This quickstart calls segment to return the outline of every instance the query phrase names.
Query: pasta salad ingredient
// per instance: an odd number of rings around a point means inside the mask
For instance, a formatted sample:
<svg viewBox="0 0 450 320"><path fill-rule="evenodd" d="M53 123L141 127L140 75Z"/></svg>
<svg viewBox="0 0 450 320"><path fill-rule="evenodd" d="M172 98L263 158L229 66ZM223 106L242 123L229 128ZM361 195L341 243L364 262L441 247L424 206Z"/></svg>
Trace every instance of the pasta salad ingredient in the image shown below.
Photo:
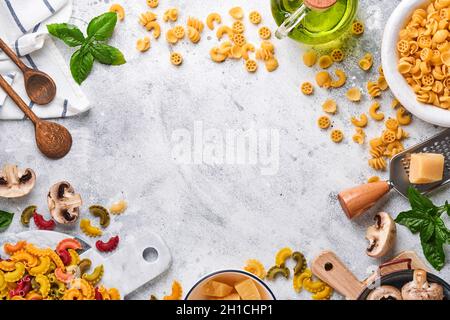
<svg viewBox="0 0 450 320"><path fill-rule="evenodd" d="M331 135L331 140L336 143L340 143L344 139L344 135L342 131L341 130L335 129L336 130L332 130Z"/></svg>
<svg viewBox="0 0 450 320"><path fill-rule="evenodd" d="M127 210L128 206L127 202L124 200L119 200L111 205L109 212L114 215L119 215L123 213Z"/></svg>
<svg viewBox="0 0 450 320"><path fill-rule="evenodd" d="M354 35L361 35L363 34L365 30L364 25L361 21L356 21L354 22L353 22L351 30Z"/></svg>
<svg viewBox="0 0 450 320"><path fill-rule="evenodd" d="M119 236L116 236L111 238L106 242L102 242L104 241L98 240L96 243L96 248L101 252L111 252L115 250L118 246L119 242Z"/></svg>
<svg viewBox="0 0 450 320"><path fill-rule="evenodd" d="M56 225L54 220L53 219L45 220L44 216L36 212L34 212L33 215L34 222L38 228L38 229L43 230L52 230L54 229Z"/></svg>
<svg viewBox="0 0 450 320"><path fill-rule="evenodd" d="M260 13L256 11L253 11L249 13L249 20L252 24L257 25L262 22L262 18Z"/></svg>
<svg viewBox="0 0 450 320"><path fill-rule="evenodd" d="M411 206L411 210L400 213L395 220L395 222L408 228L412 233L420 235L421 243L424 255L433 267L437 270L441 270L445 264L445 253L444 246L450 242L450 231L446 226L441 217L444 213L450 216L450 206L448 202L441 206L434 205L430 199L425 196L421 195L419 191L411 186L408 191L408 196Z"/></svg>
<svg viewBox="0 0 450 320"><path fill-rule="evenodd" d="M12 213L1 210L0 211L0 229L5 229L8 227L9 227L13 220L14 214Z"/></svg>
<svg viewBox="0 0 450 320"><path fill-rule="evenodd" d="M115 12L107 12L91 20L88 25L87 30L87 39L83 34L75 25L64 23L47 24L47 29L51 35L61 40L71 47L82 47L74 52L70 61L70 68L72 76L77 83L81 84L90 74L95 61L108 65L123 65L126 61L121 51L114 47L105 44L111 37L114 31L118 17Z"/></svg>
<svg viewBox="0 0 450 320"><path fill-rule="evenodd" d="M216 13L212 13L208 15L206 22L207 25L210 30L214 30L215 24L215 23L219 24L222 22L222 18L221 18L220 14Z"/></svg>
<svg viewBox="0 0 450 320"><path fill-rule="evenodd" d="M123 7L119 4L114 4L110 7L109 11L117 14L119 20L124 20L125 16L125 11Z"/></svg>
<svg viewBox="0 0 450 320"><path fill-rule="evenodd" d="M239 20L243 19L244 15L244 12L242 8L240 7L234 7L229 10L229 12L230 16L235 19Z"/></svg>
<svg viewBox="0 0 450 320"><path fill-rule="evenodd" d="M136 49L141 52L145 52L149 50L151 46L150 38L148 37L143 37L145 38L138 39L136 43Z"/></svg>
<svg viewBox="0 0 450 320"><path fill-rule="evenodd" d="M30 193L34 187L36 182L36 176L33 170L28 168L26 169L20 169L17 165L13 165L7 164L0 171L0 197L7 198L17 198L22 197Z"/></svg>
<svg viewBox="0 0 450 320"><path fill-rule="evenodd" d="M80 195L76 193L73 187L70 183L66 181L62 181L53 185L50 189L47 198L48 207L51 215L56 222L62 224L72 224L76 222L80 214L80 208L82 204L82 200Z"/></svg>
<svg viewBox="0 0 450 320"><path fill-rule="evenodd" d="M183 60L183 58L181 54L176 52L173 52L170 56L170 60L173 65L178 66L182 64Z"/></svg>
<svg viewBox="0 0 450 320"><path fill-rule="evenodd" d="M309 82L302 83L301 90L304 95L312 95L314 91L314 89L313 85Z"/></svg>
<svg viewBox="0 0 450 320"><path fill-rule="evenodd" d="M181 284L177 281L173 281L172 286L172 290L170 295L166 296L164 296L163 300L179 300L182 298L183 290Z"/></svg>
<svg viewBox="0 0 450 320"><path fill-rule="evenodd" d="M85 273L80 272L82 261L69 261L73 264L71 268L66 268L59 257L59 254L66 253L70 250L77 256L77 251L82 248L76 244L79 242L72 238L68 238L61 241L55 248L59 248L59 253L50 248L40 248L31 243L25 241L21 241L15 244L4 243L4 251L10 255L9 260L4 260L0 262L11 261L11 267L6 269L4 265L0 265L0 300L90 300L99 299L99 295L101 291L105 291L109 293L109 300L120 300L120 294L116 288L107 289L102 286L95 287L100 280L103 273L102 268L95 272L95 277L98 281L88 281L89 277L81 276ZM72 255L69 255L66 259L72 260Z"/></svg>

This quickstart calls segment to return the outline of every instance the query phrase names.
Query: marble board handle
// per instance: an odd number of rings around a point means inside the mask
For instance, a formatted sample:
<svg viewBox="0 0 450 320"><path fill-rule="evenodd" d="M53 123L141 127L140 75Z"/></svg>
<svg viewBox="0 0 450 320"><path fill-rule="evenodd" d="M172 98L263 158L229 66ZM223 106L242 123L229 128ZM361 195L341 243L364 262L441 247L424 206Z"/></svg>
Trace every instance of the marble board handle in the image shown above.
<svg viewBox="0 0 450 320"><path fill-rule="evenodd" d="M384 181L379 182L371 183L366 184L353 188L345 190L339 193L338 198L342 208L346 214L349 219L353 219L358 217L372 207L380 199L389 192L390 186L388 182Z"/></svg>
<svg viewBox="0 0 450 320"><path fill-rule="evenodd" d="M124 239L119 246L119 250L109 257L104 259L105 269L109 271L105 275L104 281L108 283L119 283L118 289L120 290L122 297L125 297L142 286L154 279L163 273L170 267L172 260L169 249L161 237L156 234L150 232L146 232L137 236L130 236Z"/></svg>
<svg viewBox="0 0 450 320"><path fill-rule="evenodd" d="M317 257L314 260L311 267L313 274L329 285L349 300L357 300L361 293L363 292L365 285L358 280L355 276L333 252L329 251L324 251Z"/></svg>

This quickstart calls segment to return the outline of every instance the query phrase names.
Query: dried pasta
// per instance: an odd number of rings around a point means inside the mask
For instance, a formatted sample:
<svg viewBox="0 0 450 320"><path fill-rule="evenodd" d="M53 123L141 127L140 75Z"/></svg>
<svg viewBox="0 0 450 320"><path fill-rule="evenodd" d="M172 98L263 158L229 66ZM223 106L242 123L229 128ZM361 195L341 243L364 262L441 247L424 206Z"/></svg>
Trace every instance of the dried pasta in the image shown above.
<svg viewBox="0 0 450 320"><path fill-rule="evenodd" d="M113 12L117 14L117 16L120 21L124 20L125 16L125 11L123 7L119 4L114 4L109 8L109 12Z"/></svg>
<svg viewBox="0 0 450 320"><path fill-rule="evenodd" d="M381 180L380 177L376 176L371 176L373 177L369 177L367 181L369 183L375 183L380 181Z"/></svg>
<svg viewBox="0 0 450 320"><path fill-rule="evenodd" d="M448 30L448 20L447 15L450 8L450 3L446 0L435 0L430 2L426 9L416 9L407 24L399 33L399 39L397 43L397 51L399 55L398 70L415 93L418 101L425 104L433 105L440 108L449 110L450 106L450 95L448 75L448 68L450 65L450 34Z"/></svg>
<svg viewBox="0 0 450 320"><path fill-rule="evenodd" d="M217 31L216 34L217 38L220 40L222 39L225 34L231 39L232 39L233 34L233 30L228 26L220 26Z"/></svg>
<svg viewBox="0 0 450 320"><path fill-rule="evenodd" d="M396 115L397 120L399 124L404 126L408 125L412 122L412 118L411 114L408 113L404 107L399 107L401 108L398 108Z"/></svg>
<svg viewBox="0 0 450 320"><path fill-rule="evenodd" d="M163 16L163 21L168 22L169 20L173 22L176 22L178 19L178 15L179 13L177 8L171 8L166 10Z"/></svg>
<svg viewBox="0 0 450 320"><path fill-rule="evenodd" d="M352 117L351 120L352 124L357 127L362 128L366 127L368 123L368 118L365 113L361 114L359 119L356 117Z"/></svg>
<svg viewBox="0 0 450 320"><path fill-rule="evenodd" d="M152 22L147 23L145 27L146 27L147 31L152 31L153 36L156 40L157 39L160 37L161 33L161 28L159 24L155 21L150 21Z"/></svg>
<svg viewBox="0 0 450 320"><path fill-rule="evenodd" d="M309 82L306 82L301 85L301 92L305 95L312 95L314 93L314 89L313 85Z"/></svg>
<svg viewBox="0 0 450 320"><path fill-rule="evenodd" d="M147 1L147 5L151 8L155 8L158 7L159 3L159 0L145 0Z"/></svg>
<svg viewBox="0 0 450 320"><path fill-rule="evenodd" d="M233 21L232 28L233 32L236 33L244 33L245 29L245 25L240 21L239 20L234 22Z"/></svg>
<svg viewBox="0 0 450 320"><path fill-rule="evenodd" d="M330 55L331 57L334 62L342 62L344 59L344 53L341 49L337 48L332 51Z"/></svg>
<svg viewBox="0 0 450 320"><path fill-rule="evenodd" d="M258 67L258 65L256 61L251 59L249 59L245 61L245 66L247 71L251 73L253 73L257 71Z"/></svg>
<svg viewBox="0 0 450 320"><path fill-rule="evenodd" d="M323 69L327 69L332 66L333 62L333 59L328 55L324 55L320 57L318 61L319 67Z"/></svg>
<svg viewBox="0 0 450 320"><path fill-rule="evenodd" d="M330 135L332 141L336 143L339 143L343 141L344 137L344 135L342 131L337 129L334 130L333 129Z"/></svg>
<svg viewBox="0 0 450 320"><path fill-rule="evenodd" d="M379 87L377 82L368 81L367 86L368 94L373 98L378 97L381 95L381 91L382 91L380 87Z"/></svg>
<svg viewBox="0 0 450 320"><path fill-rule="evenodd" d="M376 170L382 171L386 169L387 168L387 164L384 158L383 157L379 157L377 158L373 158L368 161L370 167Z"/></svg>
<svg viewBox="0 0 450 320"><path fill-rule="evenodd" d="M173 65L178 66L182 64L183 60L183 58L181 54L176 52L173 52L170 56L170 60Z"/></svg>
<svg viewBox="0 0 450 320"><path fill-rule="evenodd" d="M23 210L23 211L21 215L21 222L23 225L28 227L31 219L36 211L37 207L35 206L30 206Z"/></svg>
<svg viewBox="0 0 450 320"><path fill-rule="evenodd" d="M228 53L221 51L223 50L217 47L215 47L210 50L210 56L212 61L219 63L223 62L227 59Z"/></svg>
<svg viewBox="0 0 450 320"><path fill-rule="evenodd" d="M183 292L181 284L177 281L174 281L172 284L172 290L170 295L164 296L163 300L179 300L182 298L182 294Z"/></svg>
<svg viewBox="0 0 450 320"><path fill-rule="evenodd" d="M266 40L270 39L272 34L270 29L267 27L261 27L258 32L259 35L261 39Z"/></svg>
<svg viewBox="0 0 450 320"><path fill-rule="evenodd" d="M248 272L249 272L261 279L264 279L266 275L266 271L263 264L259 261L255 259L251 259L246 261L246 264L243 269Z"/></svg>
<svg viewBox="0 0 450 320"><path fill-rule="evenodd" d="M350 89L349 89L346 94L346 96L350 101L355 102L359 102L361 99L361 92L359 88L355 87Z"/></svg>
<svg viewBox="0 0 450 320"><path fill-rule="evenodd" d="M119 215L125 212L128 206L127 202L124 200L119 200L111 205L109 212L114 215Z"/></svg>
<svg viewBox="0 0 450 320"><path fill-rule="evenodd" d="M221 18L220 14L216 13L212 13L208 15L206 20L206 24L210 30L214 30L215 24L215 23L219 24L222 22L222 18Z"/></svg>
<svg viewBox="0 0 450 320"><path fill-rule="evenodd" d="M339 69L335 70L335 73L338 78L339 79L331 81L331 87L335 88L339 88L343 87L346 83L347 79L347 77L344 71Z"/></svg>
<svg viewBox="0 0 450 320"><path fill-rule="evenodd" d="M378 102L374 102L370 107L369 110L369 114L371 117L373 119L377 121L383 121L385 117L384 113L377 111L380 109L380 105Z"/></svg>
<svg viewBox="0 0 450 320"><path fill-rule="evenodd" d="M147 25L152 22L155 22L157 18L157 15L150 11L146 11L148 12L142 13L139 17L139 23L143 26L147 28Z"/></svg>
<svg viewBox="0 0 450 320"><path fill-rule="evenodd" d="M303 54L303 61L305 65L305 66L310 67L314 66L316 64L317 60L317 53L313 50L309 50Z"/></svg>
<svg viewBox="0 0 450 320"><path fill-rule="evenodd" d="M352 138L354 142L361 145L364 144L366 136L363 129L358 127L356 129L356 133L354 134Z"/></svg>
<svg viewBox="0 0 450 320"><path fill-rule="evenodd" d="M262 18L260 13L256 11L253 11L249 13L249 20L252 24L257 25L262 22Z"/></svg>
<svg viewBox="0 0 450 320"><path fill-rule="evenodd" d="M292 257L293 252L291 248L285 247L287 248L283 248L278 251L275 258L275 265L279 267L280 267L284 266L287 260Z"/></svg>
<svg viewBox="0 0 450 320"><path fill-rule="evenodd" d="M141 52L145 52L149 50L151 46L150 38L148 37L143 37L145 38L138 39L136 43L136 49Z"/></svg>
<svg viewBox="0 0 450 320"><path fill-rule="evenodd" d="M188 27L188 37L191 42L195 44L199 42L201 40L201 36L199 31L196 29L192 27Z"/></svg>
<svg viewBox="0 0 450 320"><path fill-rule="evenodd" d="M249 59L249 52L255 52L255 48L253 44L249 43L246 43L242 48L242 56L245 60Z"/></svg>
<svg viewBox="0 0 450 320"><path fill-rule="evenodd" d="M102 235L103 233L99 228L92 226L91 221L88 219L82 219L80 222L80 228L87 236L92 237L98 237Z"/></svg>
<svg viewBox="0 0 450 320"><path fill-rule="evenodd" d="M196 29L201 33L203 32L204 27L204 23L200 20L194 17L189 17L187 21L187 26L188 26L192 27Z"/></svg>
<svg viewBox="0 0 450 320"><path fill-rule="evenodd" d="M240 7L234 7L229 10L229 12L230 16L235 19L239 20L243 19L244 15L244 12L242 8Z"/></svg>
<svg viewBox="0 0 450 320"><path fill-rule="evenodd" d="M325 88L327 89L331 87L332 78L331 78L330 74L326 71L321 71L316 74L316 82L319 87Z"/></svg>
<svg viewBox="0 0 450 320"><path fill-rule="evenodd" d="M87 281L92 285L94 286L98 283L99 283L104 273L104 269L103 265L100 265L96 267L92 273L88 274L86 273L82 275L82 279L86 280Z"/></svg>
<svg viewBox="0 0 450 320"><path fill-rule="evenodd" d="M276 70L279 66L278 60L274 57L271 58L265 62L266 69L268 72L272 72Z"/></svg>
<svg viewBox="0 0 450 320"><path fill-rule="evenodd" d="M354 35L362 35L364 32L364 28L365 30L363 23L359 21L354 21L356 22L353 22L351 30Z"/></svg>
<svg viewBox="0 0 450 320"><path fill-rule="evenodd" d="M331 121L329 117L325 116L321 116L317 121L318 125L320 129L328 129L331 125Z"/></svg>
<svg viewBox="0 0 450 320"><path fill-rule="evenodd" d="M166 33L166 39L168 43L172 44L176 44L179 40L178 38L175 34L173 27L172 29L169 29ZM191 28L193 27L188 27ZM194 29L196 30L195 27Z"/></svg>
<svg viewBox="0 0 450 320"><path fill-rule="evenodd" d="M179 40L183 39L185 36L185 30L183 26L179 25L173 28L173 32L174 34L177 38Z"/></svg>
<svg viewBox="0 0 450 320"><path fill-rule="evenodd" d="M337 111L337 104L335 100L331 99L327 99L322 105L322 108L324 112L331 114L335 114Z"/></svg>
<svg viewBox="0 0 450 320"><path fill-rule="evenodd" d="M366 53L363 58L359 61L359 66L362 70L367 71L368 71L372 68L373 64L373 57L371 53Z"/></svg>

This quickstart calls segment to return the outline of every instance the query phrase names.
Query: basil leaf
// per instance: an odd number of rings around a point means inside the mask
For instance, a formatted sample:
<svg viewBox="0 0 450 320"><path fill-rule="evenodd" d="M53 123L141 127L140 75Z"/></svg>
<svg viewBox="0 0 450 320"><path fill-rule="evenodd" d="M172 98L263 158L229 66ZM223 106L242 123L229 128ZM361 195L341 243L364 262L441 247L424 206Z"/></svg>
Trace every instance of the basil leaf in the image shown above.
<svg viewBox="0 0 450 320"><path fill-rule="evenodd" d="M433 222L429 221L424 221L420 233L421 239L424 241L428 241L434 236L435 232L435 225Z"/></svg>
<svg viewBox="0 0 450 320"><path fill-rule="evenodd" d="M9 226L12 222L13 221L14 213L10 213L5 211L0 210L0 229L3 229L9 227Z"/></svg>
<svg viewBox="0 0 450 320"><path fill-rule="evenodd" d="M439 271L444 267L445 263L445 254L443 248L443 243L438 239L434 236L428 241L423 241L421 236L421 241L423 252L426 258L435 269Z"/></svg>
<svg viewBox="0 0 450 320"><path fill-rule="evenodd" d="M70 69L73 77L76 82L80 85L87 77L91 71L93 66L94 58L90 52L84 48L82 48L74 52L71 58L70 65Z"/></svg>
<svg viewBox="0 0 450 320"><path fill-rule="evenodd" d="M415 234L418 233L425 227L430 223L430 216L427 214L419 211L411 210L412 211L402 212L400 213L395 220L396 223L403 225L409 228L411 232Z"/></svg>
<svg viewBox="0 0 450 320"><path fill-rule="evenodd" d="M72 47L81 46L85 42L85 38L82 32L75 26L70 24L64 23L57 24L51 24L47 25L47 29L50 34L54 36L63 41L69 46Z"/></svg>
<svg viewBox="0 0 450 320"><path fill-rule="evenodd" d="M436 237L443 243L448 243L450 240L450 232L446 227L445 223L444 222L441 218L437 218L434 224Z"/></svg>
<svg viewBox="0 0 450 320"><path fill-rule="evenodd" d="M432 202L430 199L422 195L418 190L413 187L409 187L408 192L408 198L410 202L411 206L413 210L419 210L425 212L429 211L430 209L435 210L437 210L437 208Z"/></svg>
<svg viewBox="0 0 450 320"><path fill-rule="evenodd" d="M110 65L121 65L127 62L126 61L121 51L111 46L101 43L94 43L88 48L96 60L103 64Z"/></svg>
<svg viewBox="0 0 450 320"><path fill-rule="evenodd" d="M87 31L88 37L96 40L103 41L108 40L112 35L116 25L117 21L117 14L113 12L107 12L91 20L88 26Z"/></svg>

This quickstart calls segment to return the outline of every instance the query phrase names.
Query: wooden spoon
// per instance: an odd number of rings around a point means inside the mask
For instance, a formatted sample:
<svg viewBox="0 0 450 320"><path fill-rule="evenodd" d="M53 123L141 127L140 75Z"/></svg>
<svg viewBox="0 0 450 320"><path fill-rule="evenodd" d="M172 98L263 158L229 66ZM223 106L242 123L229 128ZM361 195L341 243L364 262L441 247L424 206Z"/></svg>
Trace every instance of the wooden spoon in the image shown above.
<svg viewBox="0 0 450 320"><path fill-rule="evenodd" d="M44 105L49 103L55 98L56 94L56 85L52 78L44 72L30 68L24 64L21 60L11 48L0 38L0 47L5 53L17 66L23 73L26 91L31 101L35 103L40 105Z"/></svg>
<svg viewBox="0 0 450 320"><path fill-rule="evenodd" d="M0 74L0 86L32 122L35 126L35 134L37 146L42 153L49 158L54 159L59 159L68 154L72 146L72 137L69 131L64 127L56 123L42 120L30 109L22 99L6 81Z"/></svg>

